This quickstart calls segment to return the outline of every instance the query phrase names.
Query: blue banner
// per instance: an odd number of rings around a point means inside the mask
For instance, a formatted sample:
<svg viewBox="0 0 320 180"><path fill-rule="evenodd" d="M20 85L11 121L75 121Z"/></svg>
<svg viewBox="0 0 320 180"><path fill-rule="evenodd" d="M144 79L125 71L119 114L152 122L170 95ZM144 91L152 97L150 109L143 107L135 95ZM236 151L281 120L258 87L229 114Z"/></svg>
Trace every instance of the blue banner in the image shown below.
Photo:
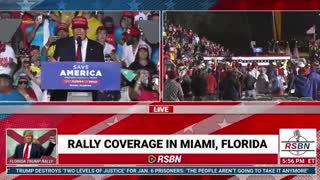
<svg viewBox="0 0 320 180"><path fill-rule="evenodd" d="M182 166L178 167L176 166L162 167L112 167L37 167L34 166L30 167L7 167L7 174L65 174L69 175L80 174L90 174L129 175L225 175L246 174L273 175L277 174L290 175L315 175L316 171L315 167L228 167L219 167L213 166L199 167L195 166L191 167Z"/></svg>
<svg viewBox="0 0 320 180"><path fill-rule="evenodd" d="M201 1L187 0L165 0L161 1L149 0L106 0L44 0L18 0L14 1L10 0L0 1L0 10L22 10L26 11L33 10L194 10L207 10L215 4L217 0L205 0Z"/></svg>
<svg viewBox="0 0 320 180"><path fill-rule="evenodd" d="M120 90L120 76L121 78L120 69L120 64L114 63L88 63L66 62L43 62L41 66L42 73L41 74L41 89L56 89L79 90Z"/></svg>

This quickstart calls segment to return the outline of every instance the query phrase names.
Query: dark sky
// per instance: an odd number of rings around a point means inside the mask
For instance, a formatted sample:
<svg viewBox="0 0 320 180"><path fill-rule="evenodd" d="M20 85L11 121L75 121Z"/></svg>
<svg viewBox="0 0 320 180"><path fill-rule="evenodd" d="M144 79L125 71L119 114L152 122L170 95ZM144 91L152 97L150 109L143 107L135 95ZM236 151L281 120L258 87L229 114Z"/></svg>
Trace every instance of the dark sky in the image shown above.
<svg viewBox="0 0 320 180"><path fill-rule="evenodd" d="M255 40L259 44L263 44L267 41L273 39L272 18L272 13L267 11L265 12L168 12L168 20L170 20L176 24L180 24L195 31L213 41L220 43L229 48L234 52L239 50L247 53L251 40ZM306 36L305 31L318 21L320 22L320 18L316 12L282 12L282 35L284 39L300 36L304 37Z"/></svg>

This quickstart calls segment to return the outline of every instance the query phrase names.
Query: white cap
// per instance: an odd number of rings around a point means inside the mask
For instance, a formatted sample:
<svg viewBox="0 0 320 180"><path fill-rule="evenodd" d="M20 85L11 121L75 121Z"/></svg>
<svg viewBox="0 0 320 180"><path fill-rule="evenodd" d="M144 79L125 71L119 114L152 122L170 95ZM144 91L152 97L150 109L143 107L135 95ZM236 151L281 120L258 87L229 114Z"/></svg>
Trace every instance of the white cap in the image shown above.
<svg viewBox="0 0 320 180"><path fill-rule="evenodd" d="M305 64L304 63L300 61L301 62L298 62L297 66L300 68L304 68L305 66Z"/></svg>

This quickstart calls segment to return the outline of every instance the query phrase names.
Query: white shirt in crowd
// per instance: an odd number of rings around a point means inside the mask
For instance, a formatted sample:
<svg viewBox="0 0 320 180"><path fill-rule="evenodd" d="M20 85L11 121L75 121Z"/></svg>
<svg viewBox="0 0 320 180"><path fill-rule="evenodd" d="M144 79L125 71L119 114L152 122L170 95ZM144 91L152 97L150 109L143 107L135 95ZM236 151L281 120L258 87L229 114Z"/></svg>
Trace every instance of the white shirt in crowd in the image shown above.
<svg viewBox="0 0 320 180"><path fill-rule="evenodd" d="M121 97L119 101L122 102L131 101L131 99L129 93L129 86L124 86L126 87L122 87L121 90Z"/></svg>
<svg viewBox="0 0 320 180"><path fill-rule="evenodd" d="M28 155L27 159L30 159L30 154L32 146L31 142L30 144L25 143L23 153L23 157L27 146L28 144L29 148L28 151Z"/></svg>
<svg viewBox="0 0 320 180"><path fill-rule="evenodd" d="M196 43L199 44L200 39L197 35L195 38Z"/></svg>
<svg viewBox="0 0 320 180"><path fill-rule="evenodd" d="M264 78L266 81L267 82L269 82L269 79L267 75L266 74L262 74Z"/></svg>
<svg viewBox="0 0 320 180"><path fill-rule="evenodd" d="M105 42L104 49L103 51L104 55L105 56L109 54L111 54L112 50L115 50L114 46L112 44Z"/></svg>
<svg viewBox="0 0 320 180"><path fill-rule="evenodd" d="M16 59L14 51L11 46L7 45L6 44L5 51L1 53L0 54L0 74L6 74L10 75L11 71L10 64L10 60L11 58L16 65L17 63L17 59Z"/></svg>
<svg viewBox="0 0 320 180"><path fill-rule="evenodd" d="M137 14L134 18L135 23L136 21L147 20L148 20L148 18L146 14L142 12L139 12L139 14Z"/></svg>
<svg viewBox="0 0 320 180"><path fill-rule="evenodd" d="M132 62L134 62L136 54L137 54L139 45L145 44L148 48L149 54L149 59L151 59L151 57L152 51L150 46L144 41L140 39L140 40L135 51L133 51L133 47L132 45L128 45L125 43L124 43L122 52L123 50L122 58L121 60L125 62L127 67L129 67Z"/></svg>
<svg viewBox="0 0 320 180"><path fill-rule="evenodd" d="M88 39L87 38L83 40L82 39L81 50L82 58L82 62L85 62L86 60L87 47L88 43ZM75 39L75 53L77 53L78 45L77 41Z"/></svg>
<svg viewBox="0 0 320 180"><path fill-rule="evenodd" d="M257 80L260 74L260 72L255 68L254 68L248 73L255 78Z"/></svg>

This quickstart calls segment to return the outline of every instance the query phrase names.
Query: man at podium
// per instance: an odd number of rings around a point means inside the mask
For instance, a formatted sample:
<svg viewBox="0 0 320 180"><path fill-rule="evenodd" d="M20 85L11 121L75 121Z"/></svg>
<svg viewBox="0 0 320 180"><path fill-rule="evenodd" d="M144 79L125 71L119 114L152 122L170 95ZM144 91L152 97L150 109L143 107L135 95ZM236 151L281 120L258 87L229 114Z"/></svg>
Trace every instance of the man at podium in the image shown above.
<svg viewBox="0 0 320 180"><path fill-rule="evenodd" d="M87 38L88 23L86 17L78 16L72 19L72 27L74 36L66 38L61 39L56 42L56 48L53 57L52 61L59 61L64 62L69 61L73 61L81 63L82 62L104 62L103 47L98 43ZM85 92L81 91L81 92L76 91L72 92L64 90L54 90L51 95L51 101L75 101L80 100L86 101L91 100L95 101L96 97L97 91L89 91ZM74 97L81 97L78 99L74 99Z"/></svg>

